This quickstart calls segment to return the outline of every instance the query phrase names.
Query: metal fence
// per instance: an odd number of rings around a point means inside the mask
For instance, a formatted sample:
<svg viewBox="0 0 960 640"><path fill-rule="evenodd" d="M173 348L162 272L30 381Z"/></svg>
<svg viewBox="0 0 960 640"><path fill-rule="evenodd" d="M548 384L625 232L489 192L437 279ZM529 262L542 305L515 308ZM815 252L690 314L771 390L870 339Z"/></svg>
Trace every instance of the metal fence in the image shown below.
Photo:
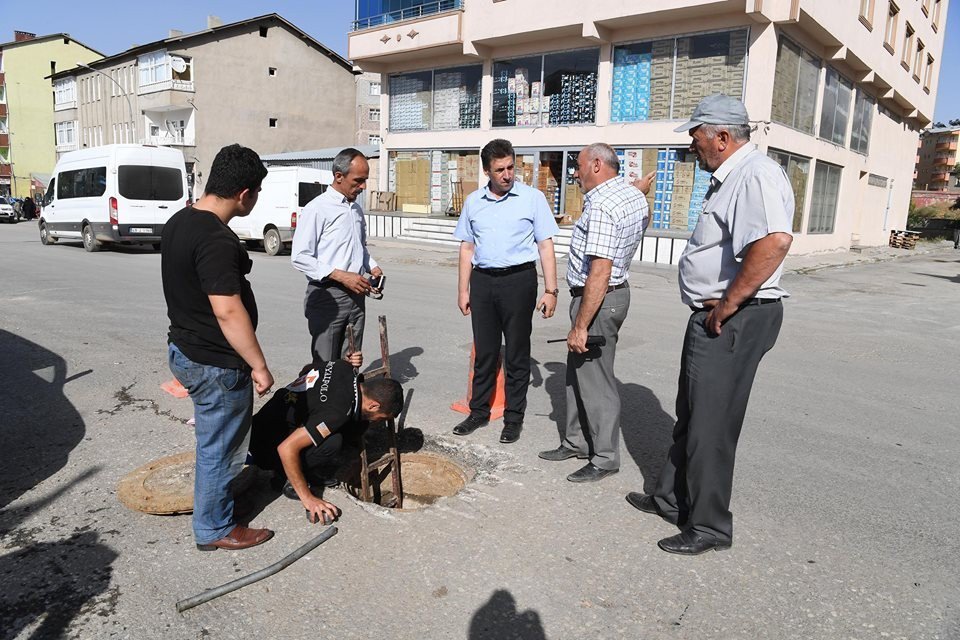
<svg viewBox="0 0 960 640"><path fill-rule="evenodd" d="M420 5L358 19L352 23L352 30L355 31L388 24L395 22L456 10L462 9L463 0L438 0L431 2L426 2Z"/></svg>

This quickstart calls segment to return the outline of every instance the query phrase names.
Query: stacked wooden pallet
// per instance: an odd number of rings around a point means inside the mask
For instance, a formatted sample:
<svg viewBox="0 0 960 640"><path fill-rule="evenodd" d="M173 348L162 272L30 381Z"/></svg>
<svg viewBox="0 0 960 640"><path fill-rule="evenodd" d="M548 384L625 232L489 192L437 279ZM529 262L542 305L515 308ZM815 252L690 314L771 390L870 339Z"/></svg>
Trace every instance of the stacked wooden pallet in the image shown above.
<svg viewBox="0 0 960 640"><path fill-rule="evenodd" d="M895 248L914 249L920 234L918 232L891 230L889 242L889 246Z"/></svg>

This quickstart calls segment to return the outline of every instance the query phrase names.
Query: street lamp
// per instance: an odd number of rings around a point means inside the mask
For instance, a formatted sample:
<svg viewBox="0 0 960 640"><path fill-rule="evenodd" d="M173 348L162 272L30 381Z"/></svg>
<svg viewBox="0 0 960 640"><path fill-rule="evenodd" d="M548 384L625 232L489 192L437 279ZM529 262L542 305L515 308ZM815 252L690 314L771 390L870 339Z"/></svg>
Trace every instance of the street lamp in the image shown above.
<svg viewBox="0 0 960 640"><path fill-rule="evenodd" d="M130 114L131 123L134 128L135 135L137 130L137 125L131 100L128 94L116 79L109 75L82 62L77 62L77 65L99 74L105 77L116 85L120 92L125 98L127 102Z"/></svg>

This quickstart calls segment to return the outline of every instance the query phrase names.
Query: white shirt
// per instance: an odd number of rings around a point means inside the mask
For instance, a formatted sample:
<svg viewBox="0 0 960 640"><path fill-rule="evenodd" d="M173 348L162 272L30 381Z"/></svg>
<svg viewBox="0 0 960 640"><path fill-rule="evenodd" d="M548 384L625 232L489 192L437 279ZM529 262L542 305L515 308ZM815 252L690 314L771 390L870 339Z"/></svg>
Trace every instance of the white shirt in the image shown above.
<svg viewBox="0 0 960 640"><path fill-rule="evenodd" d="M362 209L357 202L349 202L345 196L331 187L306 205L298 219L292 243L291 259L292 265L310 280L323 280L335 269L353 273L364 274L379 266L367 251L365 222Z"/></svg>

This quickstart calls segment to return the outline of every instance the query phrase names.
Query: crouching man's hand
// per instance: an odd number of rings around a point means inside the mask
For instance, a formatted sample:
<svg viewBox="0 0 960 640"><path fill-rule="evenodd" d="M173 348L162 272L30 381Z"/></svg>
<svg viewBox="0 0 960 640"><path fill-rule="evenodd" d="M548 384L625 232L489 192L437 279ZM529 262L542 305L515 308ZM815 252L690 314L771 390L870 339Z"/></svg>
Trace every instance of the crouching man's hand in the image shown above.
<svg viewBox="0 0 960 640"><path fill-rule="evenodd" d="M307 512L309 520L314 523L319 523L328 524L333 522L341 513L338 507L329 502L314 496L311 496L305 499L300 499Z"/></svg>

